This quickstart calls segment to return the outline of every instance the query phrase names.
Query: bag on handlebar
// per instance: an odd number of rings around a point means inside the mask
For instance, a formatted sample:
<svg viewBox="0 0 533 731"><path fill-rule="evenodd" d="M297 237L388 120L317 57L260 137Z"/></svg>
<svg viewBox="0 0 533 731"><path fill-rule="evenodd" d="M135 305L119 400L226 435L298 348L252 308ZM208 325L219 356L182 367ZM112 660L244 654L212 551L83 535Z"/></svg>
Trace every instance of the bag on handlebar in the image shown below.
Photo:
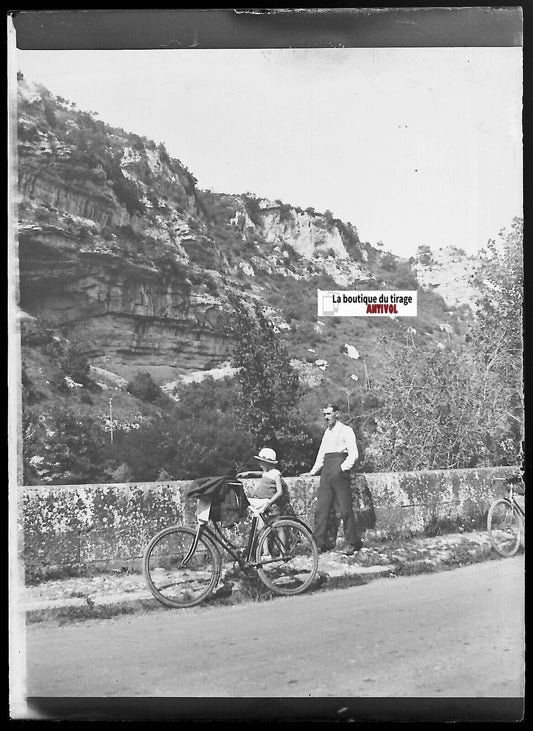
<svg viewBox="0 0 533 731"><path fill-rule="evenodd" d="M215 522L220 522L224 525L232 525L243 519L247 512L248 501L245 494L243 484L238 479L227 476L202 478L195 480L195 484L188 492L188 497L210 499L211 503L209 518Z"/></svg>

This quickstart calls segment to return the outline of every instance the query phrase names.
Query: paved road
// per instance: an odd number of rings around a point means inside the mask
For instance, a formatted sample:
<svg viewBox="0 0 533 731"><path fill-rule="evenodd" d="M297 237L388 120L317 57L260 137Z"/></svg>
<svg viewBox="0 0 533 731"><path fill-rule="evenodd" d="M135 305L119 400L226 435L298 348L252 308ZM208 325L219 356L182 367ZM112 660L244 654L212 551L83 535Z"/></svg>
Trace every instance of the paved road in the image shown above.
<svg viewBox="0 0 533 731"><path fill-rule="evenodd" d="M523 695L524 593L524 557L514 557L435 574L379 580L363 586L260 603L228 607L173 610L80 623L61 627L32 625L27 630L28 696L278 697L510 697Z"/></svg>

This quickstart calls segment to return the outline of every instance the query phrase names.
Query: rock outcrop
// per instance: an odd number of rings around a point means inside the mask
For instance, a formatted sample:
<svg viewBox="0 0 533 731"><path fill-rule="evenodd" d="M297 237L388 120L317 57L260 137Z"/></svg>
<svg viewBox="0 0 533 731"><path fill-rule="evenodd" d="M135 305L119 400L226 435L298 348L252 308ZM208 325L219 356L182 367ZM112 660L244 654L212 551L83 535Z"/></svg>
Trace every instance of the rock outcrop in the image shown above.
<svg viewBox="0 0 533 731"><path fill-rule="evenodd" d="M465 304L474 307L478 292L474 286L474 279L480 265L479 257L468 256L464 251L452 246L448 246L427 254L419 255L413 268L421 286L438 294L451 306L455 307Z"/></svg>

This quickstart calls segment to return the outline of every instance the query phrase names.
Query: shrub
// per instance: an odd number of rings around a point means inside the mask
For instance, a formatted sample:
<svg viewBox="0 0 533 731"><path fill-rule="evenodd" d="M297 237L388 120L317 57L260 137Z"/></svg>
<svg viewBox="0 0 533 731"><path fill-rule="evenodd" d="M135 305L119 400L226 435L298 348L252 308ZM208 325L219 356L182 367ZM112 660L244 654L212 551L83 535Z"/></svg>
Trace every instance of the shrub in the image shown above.
<svg viewBox="0 0 533 731"><path fill-rule="evenodd" d="M280 464L280 468L286 476L295 475L307 470L314 462L319 445L319 442L308 427L296 416L291 416L287 423L278 430L271 445L276 451Z"/></svg>
<svg viewBox="0 0 533 731"><path fill-rule="evenodd" d="M138 372L127 385L127 391L133 396L143 401L150 403L154 403L164 395L161 389L153 380L149 373L145 372Z"/></svg>
<svg viewBox="0 0 533 731"><path fill-rule="evenodd" d="M429 246L425 245L419 245L417 252L417 258L420 263L425 266L429 266L433 263L433 259L432 252Z"/></svg>
<svg viewBox="0 0 533 731"><path fill-rule="evenodd" d="M28 374L25 362L23 361L21 365L21 386L22 404L29 405L38 401L43 398L43 394L37 390Z"/></svg>
<svg viewBox="0 0 533 731"><path fill-rule="evenodd" d="M53 103L45 99L44 104L44 112L46 120L50 127L53 129L57 127L57 117L54 108Z"/></svg>
<svg viewBox="0 0 533 731"><path fill-rule="evenodd" d="M31 319L23 320L21 324L21 345L24 347L35 347L43 345L49 345L54 342L52 328L45 322L38 318L33 318Z"/></svg>
<svg viewBox="0 0 533 731"><path fill-rule="evenodd" d="M366 455L368 459L374 458L376 468L387 471L430 469L450 469L515 463L518 456L516 452L517 434L513 434L506 413L511 407L501 394L506 392L496 374L485 368L479 353L468 349L427 351L405 347L401 353L396 352L389 364L384 359L382 372L391 374L375 388L382 405L376 417L376 430Z"/></svg>
<svg viewBox="0 0 533 731"><path fill-rule="evenodd" d="M78 351L72 344L68 343L64 349L59 364L63 375L68 377L84 386L95 386L89 375L90 371L90 366L86 356Z"/></svg>
<svg viewBox="0 0 533 731"><path fill-rule="evenodd" d="M157 149L160 157L161 161L167 165L171 164L170 163L170 158L167 151L165 146L164 143L160 143Z"/></svg>
<svg viewBox="0 0 533 731"><path fill-rule="evenodd" d="M389 272L396 270L397 264L397 258L392 254L387 252L383 256L381 260L381 264L382 268Z"/></svg>
<svg viewBox="0 0 533 731"><path fill-rule="evenodd" d="M53 336L51 329L47 329L37 322L31 330L25 337L26 343L34 346L43 344L42 351L45 355L55 361L60 372L55 379L56 385L63 390L67 388L65 379L70 379L81 386L93 389L99 388L90 376L90 367L87 357L79 350L77 346L69 341L63 340Z"/></svg>
<svg viewBox="0 0 533 731"><path fill-rule="evenodd" d="M279 208L280 222L286 222L290 220L292 216L292 209L291 205L287 204L280 203Z"/></svg>
<svg viewBox="0 0 533 731"><path fill-rule="evenodd" d="M112 184L113 190L119 202L123 204L131 216L137 213L144 214L144 205L140 199L137 184L121 175Z"/></svg>
<svg viewBox="0 0 533 731"><path fill-rule="evenodd" d="M325 211L324 216L326 223L327 230L330 232L335 228L337 219L336 220L332 212L329 209Z"/></svg>
<svg viewBox="0 0 533 731"><path fill-rule="evenodd" d="M40 139L39 133L37 129L34 125L27 126L19 123L17 127L18 137L20 141L24 142L37 143Z"/></svg>
<svg viewBox="0 0 533 731"><path fill-rule="evenodd" d="M259 199L254 196L250 194L243 195L243 197L248 214L250 218L255 225L260 225L262 221L261 210L259 203Z"/></svg>
<svg viewBox="0 0 533 731"><path fill-rule="evenodd" d="M128 466L133 480L146 481L157 480L163 469L170 479L193 479L198 477L229 473L235 474L246 462L253 450L249 435L236 427L234 417L229 414L216 413L204 411L190 414L188 418L180 419L176 414L159 417L150 423L142 425L140 429L121 436L120 457Z"/></svg>
<svg viewBox="0 0 533 731"><path fill-rule="evenodd" d="M228 377L216 380L211 377L207 377L198 383L192 383L181 388L179 392L179 401L174 409L177 419L186 419L198 414L203 413L212 415L217 412L224 413L232 413L237 407L237 385L235 379Z"/></svg>
<svg viewBox="0 0 533 731"><path fill-rule="evenodd" d="M105 433L97 420L86 415L82 416L67 408L59 406L46 414L37 415L26 408L23 412L22 428L23 432L23 482L27 485L64 484L80 484L97 482L107 477L103 469L103 451L105 444Z"/></svg>

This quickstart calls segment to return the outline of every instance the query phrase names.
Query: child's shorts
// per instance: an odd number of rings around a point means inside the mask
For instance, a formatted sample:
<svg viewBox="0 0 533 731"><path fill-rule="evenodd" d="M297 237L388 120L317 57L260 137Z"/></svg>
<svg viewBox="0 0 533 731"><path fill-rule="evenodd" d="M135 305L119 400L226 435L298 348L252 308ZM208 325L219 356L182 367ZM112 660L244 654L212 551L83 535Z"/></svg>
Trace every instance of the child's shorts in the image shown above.
<svg viewBox="0 0 533 731"><path fill-rule="evenodd" d="M252 507L257 509L261 507L266 504L269 500L269 498L260 498L248 497L248 501ZM267 511L268 515L272 517L276 517L282 514L282 511L279 505L275 502L268 507ZM262 516L258 516L259 522L259 528L262 528L265 524L261 517Z"/></svg>

